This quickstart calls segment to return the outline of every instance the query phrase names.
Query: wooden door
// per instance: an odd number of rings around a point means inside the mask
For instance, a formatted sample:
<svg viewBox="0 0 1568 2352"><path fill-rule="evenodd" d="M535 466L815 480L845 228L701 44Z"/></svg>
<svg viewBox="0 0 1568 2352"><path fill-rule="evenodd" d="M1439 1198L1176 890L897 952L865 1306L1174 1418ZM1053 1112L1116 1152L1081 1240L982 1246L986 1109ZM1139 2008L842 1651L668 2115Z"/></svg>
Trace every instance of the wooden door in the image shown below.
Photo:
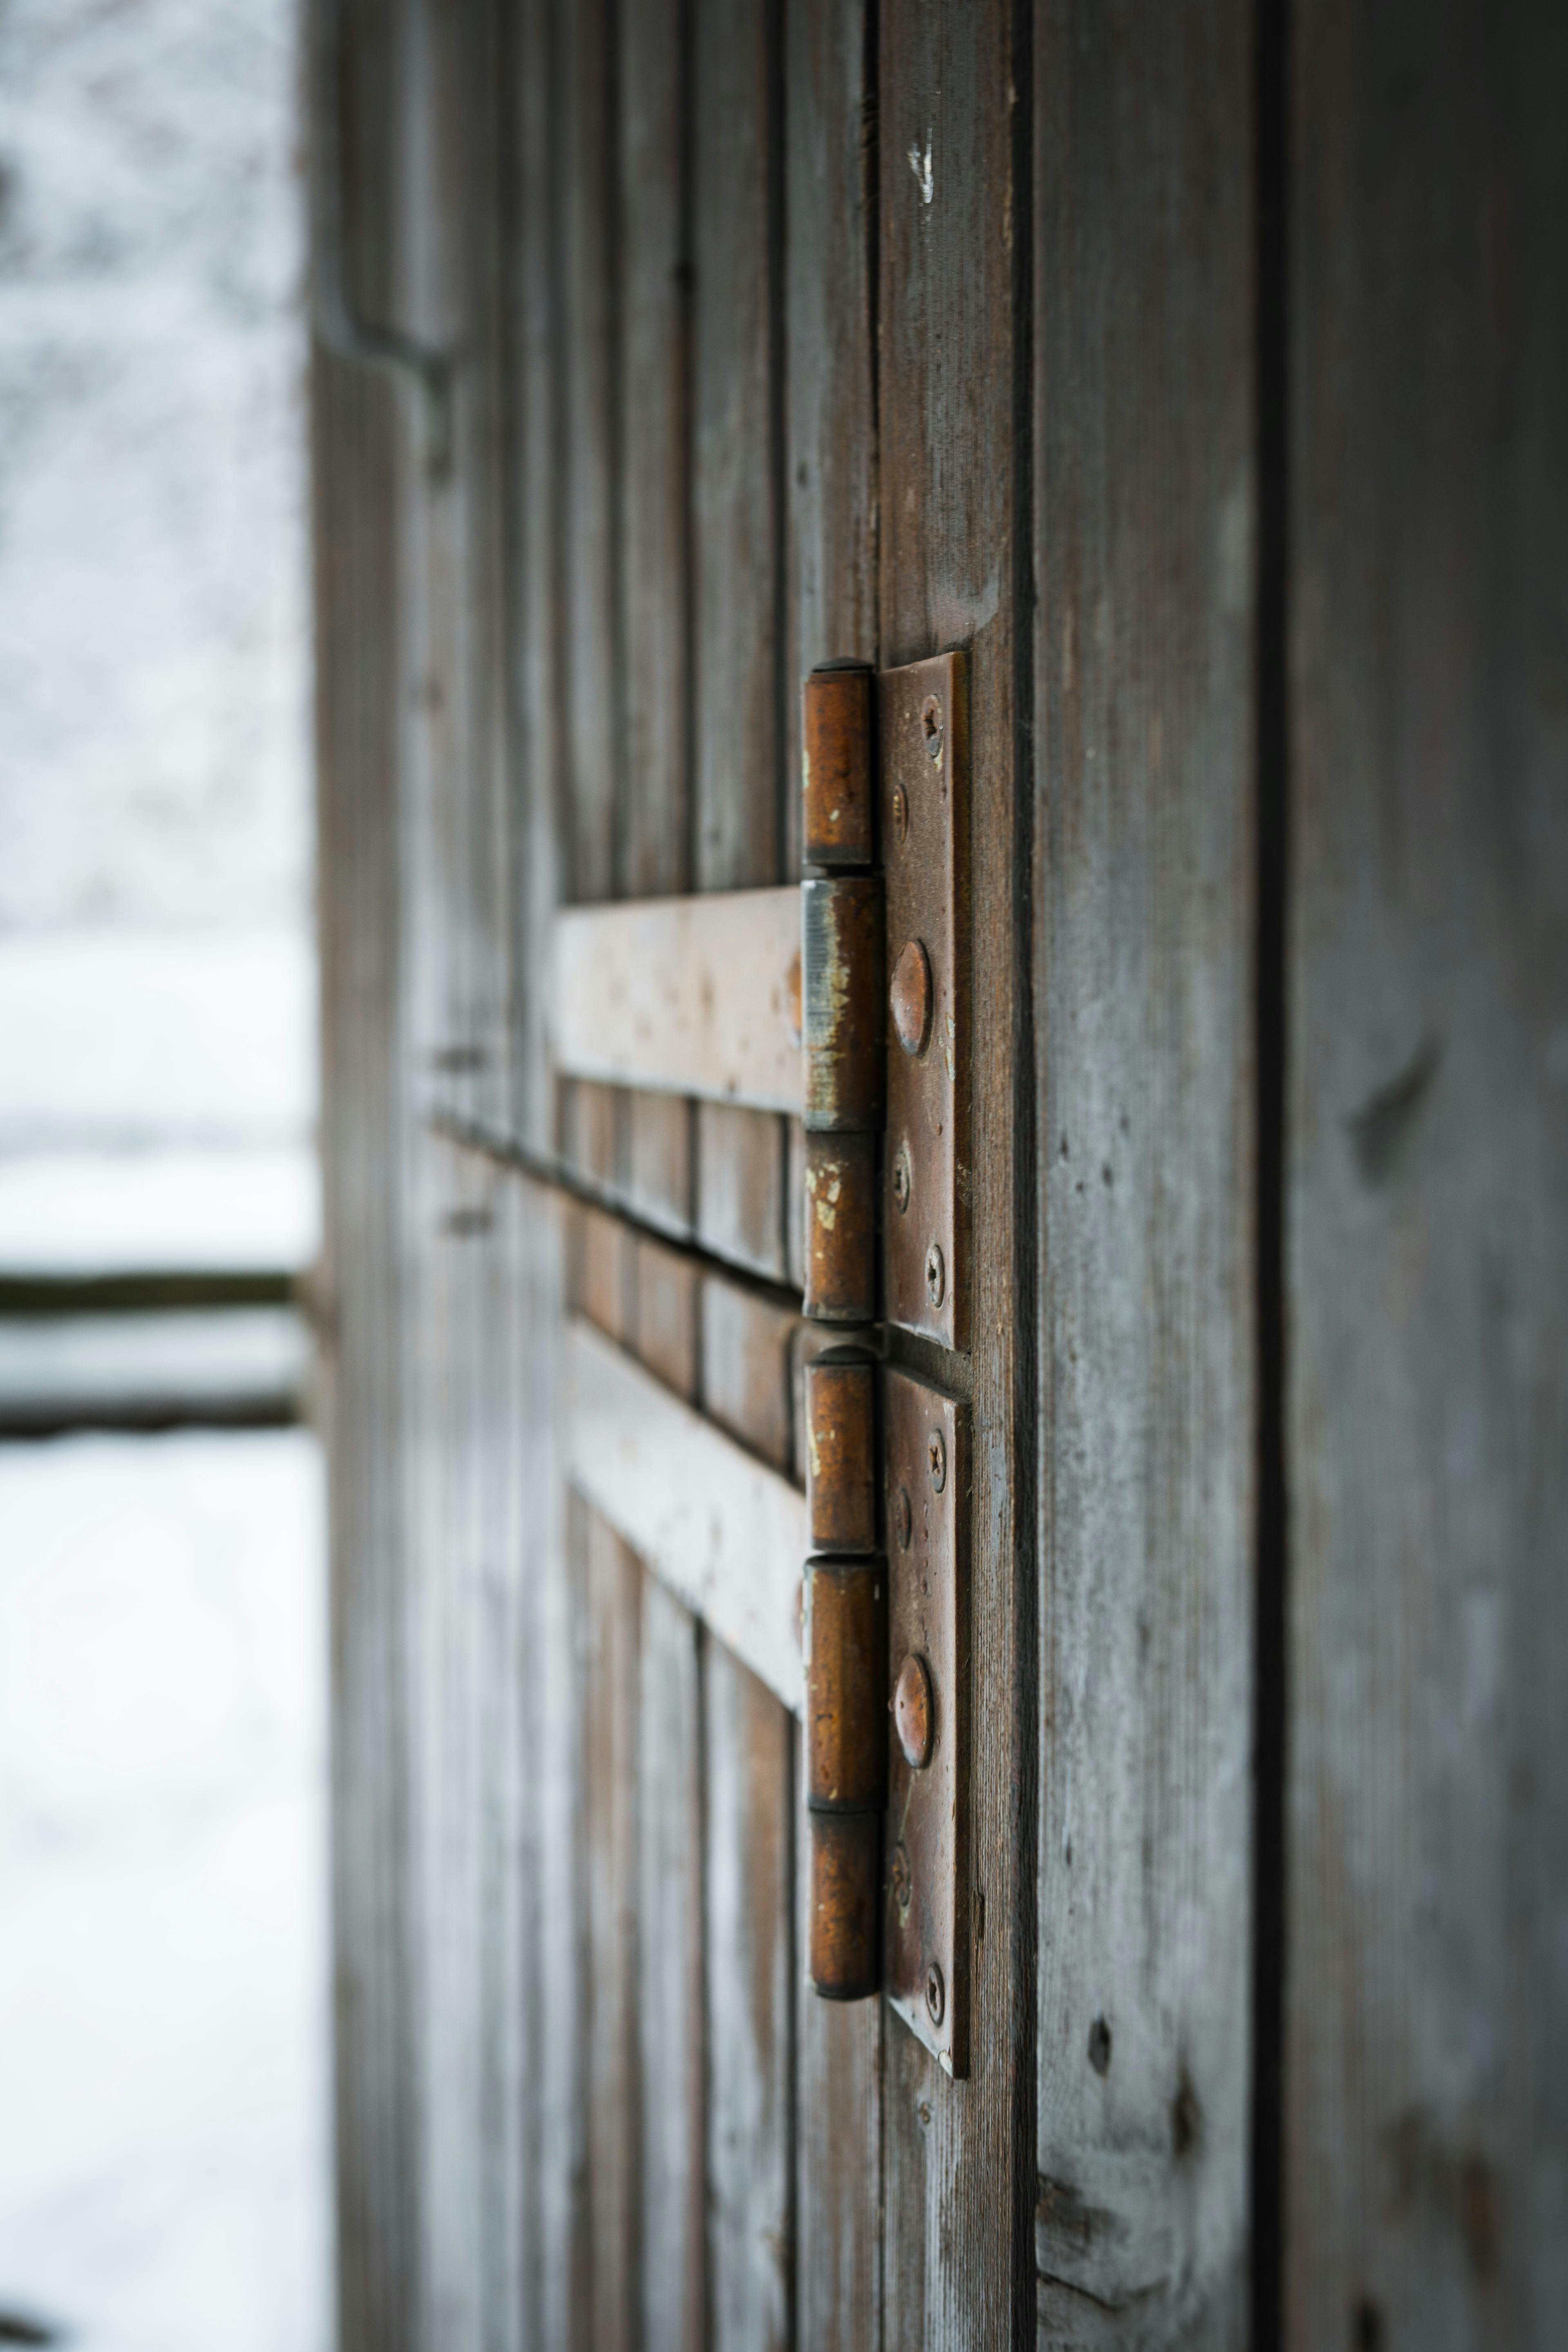
<svg viewBox="0 0 1568 2352"><path fill-rule="evenodd" d="M1545 1574L1568 1451L1545 1339L1562 1234L1560 953L1549 953L1562 776L1561 652L1539 590L1563 492L1561 298L1552 310L1551 11L1284 11L1271 0L313 0L317 353L314 393L329 1255L321 1281L332 1483L339 2295L344 2352L629 2346L739 2347L1546 2344L1558 2258L1565 2004L1548 1919L1564 1816L1545 1685L1568 1582ZM780 1626L776 1534L804 1510L803 1129L779 1108L588 1075L563 1049L558 944L573 909L795 887L802 876L800 680L828 660L888 670L956 652L969 689L969 1323L962 1349L884 1328L876 1347L968 1416L969 1709L963 1803L969 2072L953 2080L883 2000L825 2003L805 1984L808 1856L794 1625ZM689 1521L758 1528L762 1633L640 1518L580 1405L586 1366L605 1373ZM1458 1598L1495 1670L1506 1619L1524 1706L1485 1771L1453 1767L1447 1727L1478 1672L1465 1642L1402 1647L1407 1617ZM1479 1792L1462 1832L1511 1857L1474 1917L1464 1856L1432 1824L1457 1786ZM1518 636L1464 635L1482 579L1508 589ZM1529 768L1513 814L1484 815L1489 757ZM1496 334L1524 389L1445 365ZM1401 471L1421 401L1439 506ZM1496 1283L1439 1276L1438 1219ZM1479 1130L1517 1139L1509 1210ZM1427 1105L1449 1179L1418 1185ZM1434 340L1386 323L1391 279Z"/></svg>
<svg viewBox="0 0 1568 2352"><path fill-rule="evenodd" d="M343 2316L350 2342L855 2346L1010 2326L1034 2197L1021 2131L1032 1822L1016 1800L1031 1769L1017 1673L1030 1612L1014 1573L1019 1423L1014 1292L1019 953L1015 828L1015 415L1007 21L812 5L784 10L632 4L328 12L319 27L321 105L333 110L345 292L324 403L329 813L330 971L337 1194L335 1286L347 1319L338 1385L339 1906ZM802 1129L778 1112L562 1076L548 988L557 907L794 884L800 873L798 679L824 658L887 666L954 646L969 653L974 721L975 997L976 1349L938 1367L977 1425L973 1852L980 1856L970 2079L954 2085L876 2000L830 2005L805 1986L798 1663L767 1683L623 1540L573 1451L570 1352L586 1328L784 1481L801 1481ZM394 318L416 361L373 357L374 331Z"/></svg>

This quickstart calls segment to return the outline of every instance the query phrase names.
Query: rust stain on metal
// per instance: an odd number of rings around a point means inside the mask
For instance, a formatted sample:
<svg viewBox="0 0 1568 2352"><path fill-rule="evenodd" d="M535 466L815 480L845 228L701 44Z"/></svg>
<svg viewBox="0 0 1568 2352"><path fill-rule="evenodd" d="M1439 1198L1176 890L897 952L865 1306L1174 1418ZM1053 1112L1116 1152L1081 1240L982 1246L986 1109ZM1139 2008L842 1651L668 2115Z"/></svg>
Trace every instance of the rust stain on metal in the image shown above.
<svg viewBox="0 0 1568 2352"><path fill-rule="evenodd" d="M804 1650L806 1690L805 1722L805 1795L811 1826L812 1871L808 1969L816 1990L828 1999L862 1999L876 1990L881 1821L886 1788L886 1574L883 1563L815 1559L807 1563Z"/></svg>
<svg viewBox="0 0 1568 2352"><path fill-rule="evenodd" d="M877 1990L880 1817L878 1813L841 1814L815 1812L810 1815L811 1877L808 1935L808 1973L815 1990L823 1998L844 2000L865 1999Z"/></svg>
<svg viewBox="0 0 1568 2352"><path fill-rule="evenodd" d="M892 1705L895 1729L905 1760L914 1771L923 1769L930 1763L934 1732L934 1706L930 1676L922 1658L912 1653L905 1657L896 1682Z"/></svg>
<svg viewBox="0 0 1568 2352"><path fill-rule="evenodd" d="M869 1355L836 1348L812 1360L805 1370L808 1517L814 1550L851 1555L873 1552L877 1542L875 1364Z"/></svg>
<svg viewBox="0 0 1568 2352"><path fill-rule="evenodd" d="M805 1637L806 1798L809 1808L854 1811L882 1805L886 1785L886 1572L881 1561L813 1561L807 1564Z"/></svg>
<svg viewBox="0 0 1568 2352"><path fill-rule="evenodd" d="M836 868L869 866L874 854L874 803L871 771L872 673L865 667L832 666L813 670L803 687L803 856L806 863Z"/></svg>
<svg viewBox="0 0 1568 2352"><path fill-rule="evenodd" d="M805 1289L804 1312L809 1320L850 1324L868 1323L875 1318L878 1265L876 1240L878 1138L870 1133L837 1136L806 1134L804 1181L805 1210Z"/></svg>
<svg viewBox="0 0 1568 2352"><path fill-rule="evenodd" d="M907 940L897 960L889 992L890 1008L899 1042L906 1055L918 1056L925 1052L931 1034L932 984L930 960L923 943L917 940Z"/></svg>
<svg viewBox="0 0 1568 2352"><path fill-rule="evenodd" d="M818 1132L879 1131L883 1121L882 1025L882 887L879 877L809 878L802 884L804 1015L804 1118L806 1129Z"/></svg>

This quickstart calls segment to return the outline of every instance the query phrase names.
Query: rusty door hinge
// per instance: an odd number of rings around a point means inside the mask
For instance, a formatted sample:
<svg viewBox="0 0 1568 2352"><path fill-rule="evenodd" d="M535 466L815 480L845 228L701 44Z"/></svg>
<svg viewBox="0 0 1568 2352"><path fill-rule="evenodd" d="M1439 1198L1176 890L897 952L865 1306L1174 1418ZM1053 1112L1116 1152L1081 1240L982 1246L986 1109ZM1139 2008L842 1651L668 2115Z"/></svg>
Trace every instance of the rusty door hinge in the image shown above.
<svg viewBox="0 0 1568 2352"><path fill-rule="evenodd" d="M963 656L953 654L875 677L864 667L833 666L812 672L804 691L804 861L802 931L806 1317L821 1324L861 1328L861 1344L832 1346L807 1366L805 1391L809 1542L805 1599L805 1787L812 1826L809 1977L825 1998L858 2000L879 1989L951 2074L967 2071L968 1978L963 1866L968 1464L964 1407L926 1381L882 1364L878 1320L961 1349L967 1341L967 933L964 876L967 713Z"/></svg>

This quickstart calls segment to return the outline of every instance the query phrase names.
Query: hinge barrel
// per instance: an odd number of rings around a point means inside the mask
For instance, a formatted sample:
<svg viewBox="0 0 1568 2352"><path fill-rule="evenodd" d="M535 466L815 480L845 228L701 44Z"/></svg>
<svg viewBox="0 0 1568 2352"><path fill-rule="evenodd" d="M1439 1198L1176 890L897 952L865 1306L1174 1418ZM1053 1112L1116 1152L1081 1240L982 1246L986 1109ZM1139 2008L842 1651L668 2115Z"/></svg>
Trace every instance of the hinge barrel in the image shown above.
<svg viewBox="0 0 1568 2352"><path fill-rule="evenodd" d="M885 1561L877 1555L876 1364L868 1355L836 1348L806 1365L807 1521L814 1549L836 1556L813 1558L806 1563L804 1625L805 1798L812 1829L808 1974L817 1991L845 2000L869 1996L879 1983L881 1824L887 1782L887 1639Z"/></svg>
<svg viewBox="0 0 1568 2352"><path fill-rule="evenodd" d="M828 878L808 877L803 887L803 1010L805 1230L804 1308L807 1319L841 1324L868 1323L877 1315L879 1273L880 1131L884 1116L883 919L880 879L868 873L875 856L876 801L872 749L874 676L865 666L833 664L811 672L803 688L803 856L806 866L828 869Z"/></svg>

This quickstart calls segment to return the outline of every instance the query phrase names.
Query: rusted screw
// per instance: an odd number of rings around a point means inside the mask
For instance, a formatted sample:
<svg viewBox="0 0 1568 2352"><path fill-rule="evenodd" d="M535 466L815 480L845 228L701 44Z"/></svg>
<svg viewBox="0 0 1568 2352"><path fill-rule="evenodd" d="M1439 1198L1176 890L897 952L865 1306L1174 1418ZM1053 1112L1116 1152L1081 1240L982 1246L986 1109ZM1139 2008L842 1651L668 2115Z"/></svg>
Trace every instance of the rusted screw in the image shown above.
<svg viewBox="0 0 1568 2352"><path fill-rule="evenodd" d="M933 1428L930 1434L928 1454L931 1481L934 1491L940 1495L944 1489L946 1475L945 1443L941 1428Z"/></svg>
<svg viewBox="0 0 1568 2352"><path fill-rule="evenodd" d="M902 785L895 784L891 796L891 813L893 827L897 840L901 844L908 839L910 818L908 796Z"/></svg>
<svg viewBox="0 0 1568 2352"><path fill-rule="evenodd" d="M925 1261L925 1276L928 1297L933 1307L940 1307L943 1299L945 1288L945 1264L940 1244L933 1241L929 1246Z"/></svg>
<svg viewBox="0 0 1568 2352"><path fill-rule="evenodd" d="M900 1214L908 1212L912 1188L912 1171L907 1143L900 1143L894 1160L891 1181L894 1202Z"/></svg>
<svg viewBox="0 0 1568 2352"><path fill-rule="evenodd" d="M935 695L926 698L921 712L921 722L928 753L933 764L941 761L944 737L942 702Z"/></svg>
<svg viewBox="0 0 1568 2352"><path fill-rule="evenodd" d="M942 2021L945 2007L945 1987L940 1965L933 1958L929 1965L926 1978L925 1993L926 2004L932 2024L940 2027Z"/></svg>
<svg viewBox="0 0 1568 2352"><path fill-rule="evenodd" d="M906 1551L910 1547L912 1532L912 1510L908 1489L900 1485L893 1499L892 1513L895 1535L900 1549Z"/></svg>
<svg viewBox="0 0 1568 2352"><path fill-rule="evenodd" d="M917 1057L924 1052L931 1033L932 985L930 960L923 943L915 939L906 942L897 960L889 992L890 1006L900 1044L907 1056Z"/></svg>
<svg viewBox="0 0 1568 2352"><path fill-rule="evenodd" d="M898 1675L892 1705L895 1727L904 1758L913 1770L922 1769L929 1764L932 1751L934 1710L929 1673L923 1661L913 1653L906 1656Z"/></svg>

